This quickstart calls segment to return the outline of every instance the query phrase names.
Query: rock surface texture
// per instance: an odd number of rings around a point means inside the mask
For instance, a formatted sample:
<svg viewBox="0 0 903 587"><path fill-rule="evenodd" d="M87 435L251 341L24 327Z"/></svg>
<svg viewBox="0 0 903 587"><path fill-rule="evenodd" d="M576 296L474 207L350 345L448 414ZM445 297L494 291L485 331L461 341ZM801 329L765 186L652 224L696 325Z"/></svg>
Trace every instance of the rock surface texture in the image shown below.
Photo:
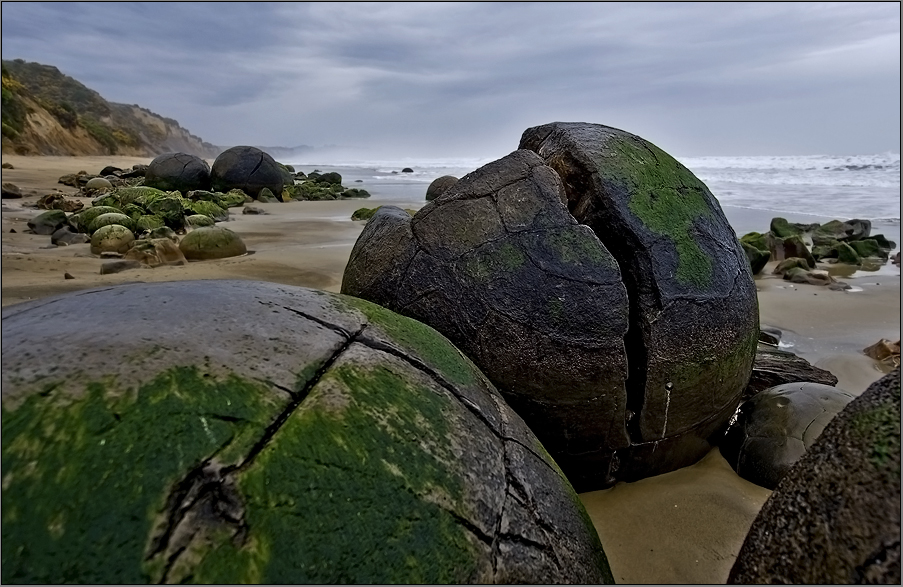
<svg viewBox="0 0 903 587"><path fill-rule="evenodd" d="M827 425L819 438L781 481L754 521L727 581L736 584L845 584L849 583L901 584L900 538L901 534L901 438L900 433L901 403L900 368L871 385L862 395L851 402Z"/></svg>
<svg viewBox="0 0 903 587"><path fill-rule="evenodd" d="M150 583L163 582L238 583L583 583L612 582L598 537L572 488L529 430L470 361L434 330L362 300L289 286L243 281L197 281L130 285L85 291L2 308L2 441L3 582Z"/></svg>
<svg viewBox="0 0 903 587"><path fill-rule="evenodd" d="M855 396L834 387L817 383L802 382L783 384L763 391L741 404L719 447L723 456L740 477L768 489L773 490L791 467L817 439L827 425Z"/></svg>
<svg viewBox="0 0 903 587"><path fill-rule="evenodd" d="M746 256L713 197L701 182L672 158L636 136L600 125L558 123L525 131L519 150L464 177L410 219L402 211L383 206L366 226L354 248L343 281L342 292L370 300L424 322L444 333L484 371L547 447L580 492L677 469L701 458L725 427L749 379L759 330L754 283Z"/></svg>

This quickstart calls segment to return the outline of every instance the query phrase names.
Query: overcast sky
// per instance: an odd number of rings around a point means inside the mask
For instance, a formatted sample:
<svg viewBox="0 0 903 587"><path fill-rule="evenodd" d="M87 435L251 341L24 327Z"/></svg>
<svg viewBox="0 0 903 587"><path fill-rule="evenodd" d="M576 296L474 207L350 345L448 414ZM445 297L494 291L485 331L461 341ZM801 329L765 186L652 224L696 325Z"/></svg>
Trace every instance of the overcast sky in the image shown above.
<svg viewBox="0 0 903 587"><path fill-rule="evenodd" d="M524 128L553 121L595 121L639 134L676 156L723 155L870 154L900 149L900 5L896 3L726 3L361 4L229 3L2 3L2 56L53 65L114 102L135 103L178 121L196 135L217 145L318 146L333 144L354 147L370 157L499 157L515 149Z"/></svg>

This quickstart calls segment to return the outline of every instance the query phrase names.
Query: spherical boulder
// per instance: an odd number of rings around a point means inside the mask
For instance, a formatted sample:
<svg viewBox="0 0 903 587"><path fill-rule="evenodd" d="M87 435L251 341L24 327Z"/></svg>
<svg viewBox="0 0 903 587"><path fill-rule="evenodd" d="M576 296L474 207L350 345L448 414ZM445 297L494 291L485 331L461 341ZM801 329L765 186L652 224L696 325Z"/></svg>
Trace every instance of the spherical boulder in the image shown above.
<svg viewBox="0 0 903 587"><path fill-rule="evenodd" d="M874 383L860 396L853 400L827 424L819 437L783 478L755 518L729 575L728 584L900 584L901 580L901 394L900 367Z"/></svg>
<svg viewBox="0 0 903 587"><path fill-rule="evenodd" d="M87 208L69 217L69 224L81 232L90 232L90 227L93 222L98 216L109 213L121 213L121 208L110 206L102 206L96 205Z"/></svg>
<svg viewBox="0 0 903 587"><path fill-rule="evenodd" d="M95 231L91 238L90 250L92 254L99 255L105 252L114 252L124 254L128 249L131 242L135 240L135 236L130 229L122 225L116 224L112 224L101 227Z"/></svg>
<svg viewBox="0 0 903 587"><path fill-rule="evenodd" d="M90 180L85 184L85 188L94 190L103 189L110 189L113 187L111 182L103 177L97 177Z"/></svg>
<svg viewBox="0 0 903 587"><path fill-rule="evenodd" d="M438 197L452 186L458 181L458 178L450 175L445 175L433 180L427 188L425 199L428 201L432 201Z"/></svg>
<svg viewBox="0 0 903 587"><path fill-rule="evenodd" d="M205 190L210 188L211 172L209 165L202 159L194 155L183 153L167 153L158 156L150 163L145 174L145 185L165 191L177 190L184 194L192 190Z"/></svg>
<svg viewBox="0 0 903 587"><path fill-rule="evenodd" d="M353 250L343 278L342 292L368 299L434 326L463 350L483 370L544 443L578 491L592 490L669 471L696 462L714 446L735 410L750 376L758 335L758 306L749 261L714 197L700 181L670 156L638 137L606 126L576 124L526 130L521 149L464 177L411 218L384 205L364 228Z"/></svg>
<svg viewBox="0 0 903 587"><path fill-rule="evenodd" d="M192 215L186 216L185 221L187 226L194 227L201 227L214 226L215 222L212 218L206 215L200 214L194 214Z"/></svg>
<svg viewBox="0 0 903 587"><path fill-rule="evenodd" d="M195 229L180 240L179 247L187 260L202 260L226 258L246 254L247 250L245 245L240 236L228 229L216 226L208 226Z"/></svg>
<svg viewBox="0 0 903 587"><path fill-rule="evenodd" d="M214 191L225 192L234 189L240 189L252 197L256 198L262 188L268 188L274 193L281 193L284 183L282 170L274 159L268 154L256 148L248 146L237 146L226 150L217 157L211 169L211 186Z"/></svg>
<svg viewBox="0 0 903 587"><path fill-rule="evenodd" d="M852 400L855 396L834 387L817 383L802 382L784 384L762 391L741 405L719 446L721 453L734 470L744 479L768 489L774 489L793 464L799 459L821 434L828 422Z"/></svg>
<svg viewBox="0 0 903 587"><path fill-rule="evenodd" d="M613 581L599 539L575 493L534 436L477 369L444 338L427 326L368 303L336 294L262 282L214 280L136 284L95 289L2 308L3 582L8 583L348 583L596 583Z"/></svg>
<svg viewBox="0 0 903 587"><path fill-rule="evenodd" d="M92 234L100 228L104 226L115 224L122 225L134 231L135 225L134 221L128 216L124 214L116 212L102 214L94 218L88 227L88 232Z"/></svg>

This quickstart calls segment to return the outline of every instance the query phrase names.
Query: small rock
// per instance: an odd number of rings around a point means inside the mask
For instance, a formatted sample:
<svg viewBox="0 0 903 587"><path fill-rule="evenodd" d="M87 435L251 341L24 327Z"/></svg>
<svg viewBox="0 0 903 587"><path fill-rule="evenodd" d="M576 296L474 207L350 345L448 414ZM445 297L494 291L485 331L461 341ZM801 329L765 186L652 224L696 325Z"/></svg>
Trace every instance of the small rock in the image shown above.
<svg viewBox="0 0 903 587"><path fill-rule="evenodd" d="M68 280L72 279L76 279L70 273L66 272L64 274L64 279Z"/></svg>
<svg viewBox="0 0 903 587"><path fill-rule="evenodd" d="M18 232L14 229L10 229L10 231L8 232L12 233L16 233Z"/></svg>
<svg viewBox="0 0 903 587"><path fill-rule="evenodd" d="M5 162L6 163L2 163L2 168L5 169L15 169L13 165Z"/></svg>
<svg viewBox="0 0 903 587"><path fill-rule="evenodd" d="M141 268L142 264L138 261L134 260L121 260L117 261L113 261L105 263L101 266L100 273L102 275L117 273L128 270Z"/></svg>
<svg viewBox="0 0 903 587"><path fill-rule="evenodd" d="M87 182L84 188L97 190L98 189L110 189L113 187L110 181L102 177L95 177Z"/></svg>
<svg viewBox="0 0 903 587"><path fill-rule="evenodd" d="M402 173L413 173L413 169L408 167L406 167L401 170Z"/></svg>
<svg viewBox="0 0 903 587"><path fill-rule="evenodd" d="M85 243L90 241L90 238L87 234L74 232L68 225L60 228L51 235L51 244L58 246L65 246Z"/></svg>
<svg viewBox="0 0 903 587"><path fill-rule="evenodd" d="M245 206L243 209L242 214L259 215L264 215L268 213L260 208L252 206Z"/></svg>
<svg viewBox="0 0 903 587"><path fill-rule="evenodd" d="M17 199L22 198L21 190L15 184L9 183L2 183L2 199Z"/></svg>

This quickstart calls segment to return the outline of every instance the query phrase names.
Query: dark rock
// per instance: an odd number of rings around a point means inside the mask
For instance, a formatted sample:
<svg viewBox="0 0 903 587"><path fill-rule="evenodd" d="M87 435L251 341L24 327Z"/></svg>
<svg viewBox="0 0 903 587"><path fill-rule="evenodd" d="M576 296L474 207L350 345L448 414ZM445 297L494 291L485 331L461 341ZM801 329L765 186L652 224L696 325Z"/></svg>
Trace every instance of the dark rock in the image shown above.
<svg viewBox="0 0 903 587"><path fill-rule="evenodd" d="M101 264L100 273L102 275L118 273L124 271L134 269L139 269L143 266L140 262L133 260L121 260L117 261L112 261Z"/></svg>
<svg viewBox="0 0 903 587"><path fill-rule="evenodd" d="M853 399L853 395L831 386L808 382L783 384L764 390L740 405L719 447L722 455L740 477L768 489L773 490L788 471L815 441L829 421Z"/></svg>
<svg viewBox="0 0 903 587"><path fill-rule="evenodd" d="M899 267L901 264L901 254L899 250L894 256L892 260L893 264L894 264Z"/></svg>
<svg viewBox="0 0 903 587"><path fill-rule="evenodd" d="M262 188L258 194L258 201L265 203L277 203L280 201L270 189L265 187L266 188Z"/></svg>
<svg viewBox="0 0 903 587"><path fill-rule="evenodd" d="M122 169L114 166L106 166L101 170L99 174L100 176L117 175L121 174L123 171Z"/></svg>
<svg viewBox="0 0 903 587"><path fill-rule="evenodd" d="M780 261L789 258L796 257L805 259L810 268L816 268L816 263L815 259L799 235L794 235L783 238L767 233L766 236L767 245L773 259Z"/></svg>
<svg viewBox="0 0 903 587"><path fill-rule="evenodd" d="M900 434L901 409L900 368L871 385L860 397L850 402L825 428L821 435L784 477L756 517L729 575L728 584L844 584L849 583L900 584L901 485Z"/></svg>
<svg viewBox="0 0 903 587"><path fill-rule="evenodd" d="M746 242L741 241L740 244L749 262L750 268L753 275L758 275L769 261L771 256L770 252L767 250L761 250Z"/></svg>
<svg viewBox="0 0 903 587"><path fill-rule="evenodd" d="M871 238L875 240L878 244L880 248L884 249L888 252L896 247L896 243L887 239L883 234L871 235Z"/></svg>
<svg viewBox="0 0 903 587"><path fill-rule="evenodd" d="M889 251L887 249L883 249L875 239L865 239L863 240L853 241L848 243L851 248L858 254L860 258L879 258L885 261L887 260Z"/></svg>
<svg viewBox="0 0 903 587"><path fill-rule="evenodd" d="M19 199L23 197L23 196L19 187L12 183L7 182L2 184L2 199Z"/></svg>
<svg viewBox="0 0 903 587"><path fill-rule="evenodd" d="M18 232L14 229L10 229L10 231L8 232L12 233L16 233Z"/></svg>
<svg viewBox="0 0 903 587"><path fill-rule="evenodd" d="M356 188L349 188L340 194L340 198L369 198L370 194L367 190Z"/></svg>
<svg viewBox="0 0 903 587"><path fill-rule="evenodd" d="M64 274L64 279L68 280L75 279L70 273L66 272Z"/></svg>
<svg viewBox="0 0 903 587"><path fill-rule="evenodd" d="M783 332L777 328L761 325L759 333L758 342L764 344L775 347L779 345ZM754 364L754 371L755 369L755 362Z"/></svg>
<svg viewBox="0 0 903 587"><path fill-rule="evenodd" d="M242 255L248 252L240 236L228 229L216 226L197 228L181 239L179 247L187 260L195 260L218 259Z"/></svg>
<svg viewBox="0 0 903 587"><path fill-rule="evenodd" d="M64 225L51 235L51 244L58 246L64 246L87 243L91 240L86 234L75 232L68 225Z"/></svg>
<svg viewBox="0 0 903 587"><path fill-rule="evenodd" d="M335 172L326 172L318 175L314 180L316 183L336 185L341 185L342 181L342 177L339 173Z"/></svg>
<svg viewBox="0 0 903 587"><path fill-rule="evenodd" d="M141 178L145 177L147 170L149 166L142 164L135 164L130 171L122 171L119 175L120 178L127 179L136 178L141 177Z"/></svg>
<svg viewBox="0 0 903 587"><path fill-rule="evenodd" d="M27 225L35 234L42 235L51 235L60 228L68 223L66 214L60 210L51 210L40 214L34 218L28 221Z"/></svg>
<svg viewBox="0 0 903 587"><path fill-rule="evenodd" d="M871 223L867 220L854 219L846 222L838 220L833 220L822 225L814 231L812 237L815 245L820 245L829 244L833 241L853 241L868 237L871 229Z"/></svg>
<svg viewBox="0 0 903 587"><path fill-rule="evenodd" d="M165 191L177 190L183 194L193 190L206 190L210 188L211 182L211 171L209 165L202 159L196 156L184 153L168 153L157 156L150 164L145 172L145 185Z"/></svg>
<svg viewBox="0 0 903 587"><path fill-rule="evenodd" d="M263 188L268 188L274 193L282 193L283 179L282 170L276 162L269 154L250 146L237 146L229 149L220 154L215 160L211 170L211 185L214 191L228 192L233 189L240 189L255 199Z"/></svg>
<svg viewBox="0 0 903 587"><path fill-rule="evenodd" d="M210 280L105 287L2 308L2 346L4 542L29 554L3 560L3 582L150 583L158 582L331 584L478 583L592 584L613 581L600 541L576 494L526 426L468 359L434 330L369 303L324 292L261 282ZM55 541L47 520L65 520L66 549Z"/></svg>
<svg viewBox="0 0 903 587"><path fill-rule="evenodd" d="M848 241L858 241L869 238L871 230L871 221L866 219L852 219L845 222L853 228L851 233L847 238Z"/></svg>
<svg viewBox="0 0 903 587"><path fill-rule="evenodd" d="M622 276L618 264L596 236L630 235L643 230L620 218L603 228L600 218L577 218L595 223L595 233L578 225L562 203L568 199L558 175L530 152L519 151L463 177L440 198L429 203L412 218L397 208L383 206L367 224L353 250L343 279L342 292L363 297L426 322L447 335L494 381L514 409L535 429L556 460L579 490L593 489L690 464L705 454L708 436L726 424L747 381L758 327L754 287L746 258L726 220L713 219L717 229L702 221L697 228L717 240L723 231L731 239L709 251L712 257L676 271L679 278L666 283L664 274L674 274L678 263L665 244L637 254L643 261L619 263L632 271L646 261L658 268L653 277ZM727 294L753 316L729 313L732 332L718 330L721 344L687 340L687 321L735 308L719 302L715 311L693 295L706 290L709 303ZM646 307L637 295L636 331L647 328L648 337L625 341L629 310L627 295L638 279L677 313ZM643 379L649 384L625 388L628 359L642 365ZM691 356L710 353L715 367L677 370ZM565 184L577 185L591 174L583 170L564 168ZM703 409L694 396L704 388L708 407L714 396L724 404ZM728 346L736 359L730 366L719 363ZM723 383L693 380L703 371ZM585 211L593 206L575 197L574 208ZM720 270L730 267L730 284L721 283ZM693 279L704 275L719 285L697 284ZM595 198L599 193L585 182L582 193ZM578 152L600 148L602 144L576 145ZM649 243L638 238L630 241L634 251ZM681 248L691 257L695 250L686 242ZM653 313L662 314L658 326L651 324ZM684 326L669 330L672 318ZM754 321L735 339L750 318ZM599 204L595 209L618 207Z"/></svg>
<svg viewBox="0 0 903 587"><path fill-rule="evenodd" d="M792 268L801 268L804 272L808 271L810 267L808 262L804 259L797 257L789 257L778 263L771 273L777 275L782 275Z"/></svg>
<svg viewBox="0 0 903 587"><path fill-rule="evenodd" d="M425 199L428 201L432 201L438 197L452 186L458 181L458 178L450 175L445 175L433 180L428 187L426 191L426 195Z"/></svg>
<svg viewBox="0 0 903 587"><path fill-rule="evenodd" d="M406 167L401 170L402 173L413 173L413 169L408 167Z"/></svg>
<svg viewBox="0 0 903 587"><path fill-rule="evenodd" d="M751 376L743 395L743 401L747 400L763 390L787 383L802 382L809 382L832 386L836 385L838 380L833 374L826 370L816 367L803 358L787 351L771 348L760 344L757 349Z"/></svg>
<svg viewBox="0 0 903 587"><path fill-rule="evenodd" d="M11 163L5 162L0 165L3 169L15 169L15 168Z"/></svg>
<svg viewBox="0 0 903 587"><path fill-rule="evenodd" d="M243 214L258 215L263 215L268 213L260 208L251 206L245 206L242 211Z"/></svg>

